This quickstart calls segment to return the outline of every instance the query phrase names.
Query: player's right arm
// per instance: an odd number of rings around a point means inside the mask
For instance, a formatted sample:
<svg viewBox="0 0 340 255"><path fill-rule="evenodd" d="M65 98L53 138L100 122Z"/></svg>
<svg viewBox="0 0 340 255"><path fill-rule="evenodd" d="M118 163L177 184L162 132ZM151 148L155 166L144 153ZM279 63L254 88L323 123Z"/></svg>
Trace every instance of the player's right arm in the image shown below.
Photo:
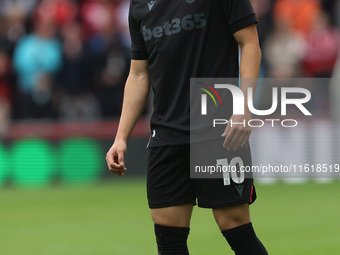
<svg viewBox="0 0 340 255"><path fill-rule="evenodd" d="M114 143L108 152L107 151L106 160L108 165L109 171L122 177L127 169L124 165L124 155L127 149L126 142L138 120L146 104L149 92L150 85L147 60L131 60L130 72L125 85L123 104L122 111L118 128Z"/></svg>

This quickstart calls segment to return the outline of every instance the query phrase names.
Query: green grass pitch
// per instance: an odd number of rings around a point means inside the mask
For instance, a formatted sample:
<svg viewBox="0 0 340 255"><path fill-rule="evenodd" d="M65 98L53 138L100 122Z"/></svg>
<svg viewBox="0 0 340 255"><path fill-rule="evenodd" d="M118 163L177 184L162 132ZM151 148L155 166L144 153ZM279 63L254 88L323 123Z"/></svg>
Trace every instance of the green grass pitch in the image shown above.
<svg viewBox="0 0 340 255"><path fill-rule="evenodd" d="M9 255L113 255L147 255L156 254L152 223L146 201L145 180L127 177L121 178L113 176L113 181L85 186L59 186L50 188L30 190L24 189L4 188L0 190L0 254ZM258 200L251 207L252 220L259 237L267 247L269 254L278 255L333 255L340 254L340 198L340 181L329 184L316 184L311 182L303 185L276 184L271 186L257 185ZM211 211L207 209L195 208L193 215L189 240L190 254L196 255L217 254L233 254L214 222Z"/></svg>

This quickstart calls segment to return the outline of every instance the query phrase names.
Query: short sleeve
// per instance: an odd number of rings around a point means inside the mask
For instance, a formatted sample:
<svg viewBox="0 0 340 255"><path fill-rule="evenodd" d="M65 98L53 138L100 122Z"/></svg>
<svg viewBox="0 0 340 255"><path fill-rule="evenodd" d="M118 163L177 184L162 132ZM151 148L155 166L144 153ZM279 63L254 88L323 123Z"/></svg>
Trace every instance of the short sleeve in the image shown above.
<svg viewBox="0 0 340 255"><path fill-rule="evenodd" d="M256 24L257 22L253 7L252 6L249 0L224 0L223 3L223 9L225 14L225 18L228 26L229 26L230 30L233 34L241 29L253 24Z"/></svg>
<svg viewBox="0 0 340 255"><path fill-rule="evenodd" d="M129 13L129 28L131 40L131 59L138 60L146 60L148 59L148 55L145 47L144 42L143 36L140 29L140 26L133 15L133 9L132 2L134 1L131 1Z"/></svg>

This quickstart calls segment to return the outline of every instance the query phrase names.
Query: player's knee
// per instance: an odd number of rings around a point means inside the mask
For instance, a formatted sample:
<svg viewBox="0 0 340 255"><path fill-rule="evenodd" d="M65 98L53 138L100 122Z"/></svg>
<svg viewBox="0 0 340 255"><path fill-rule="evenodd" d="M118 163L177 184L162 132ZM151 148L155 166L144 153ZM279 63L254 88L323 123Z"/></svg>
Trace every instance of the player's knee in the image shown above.
<svg viewBox="0 0 340 255"><path fill-rule="evenodd" d="M183 227L189 227L193 204L188 204L186 205L185 205L170 207L163 208L151 209L151 216L155 224L164 225L162 226Z"/></svg>
<svg viewBox="0 0 340 255"><path fill-rule="evenodd" d="M222 217L216 220L216 221L221 231L230 229L246 224L250 222L250 219L246 218L236 217L232 218L228 217Z"/></svg>
<svg viewBox="0 0 340 255"><path fill-rule="evenodd" d="M249 206L247 205L243 205L239 206L226 208L215 209L213 210L215 219L221 231L233 228L249 223L250 221Z"/></svg>
<svg viewBox="0 0 340 255"><path fill-rule="evenodd" d="M168 217L166 212L163 212L163 210L157 209L151 209L151 216L154 223L157 224L165 226L178 226L178 219L175 217L174 216L170 218Z"/></svg>
<svg viewBox="0 0 340 255"><path fill-rule="evenodd" d="M157 224L165 226L182 227L188 227L190 224L190 220L188 220L179 216L174 215L171 217L166 216L166 214L158 213L153 212L152 214L151 212L151 216L154 223Z"/></svg>

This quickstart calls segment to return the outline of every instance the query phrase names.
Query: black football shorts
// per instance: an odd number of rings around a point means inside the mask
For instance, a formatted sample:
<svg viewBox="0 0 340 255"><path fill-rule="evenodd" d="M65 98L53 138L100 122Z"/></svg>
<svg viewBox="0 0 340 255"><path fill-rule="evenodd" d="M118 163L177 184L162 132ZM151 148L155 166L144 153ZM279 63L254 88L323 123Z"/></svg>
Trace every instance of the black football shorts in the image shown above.
<svg viewBox="0 0 340 255"><path fill-rule="evenodd" d="M252 176L240 174L240 163L244 166L251 166L251 156L249 147L235 151L229 151L222 147L223 140L199 142L199 146L190 146L189 144L169 146L155 147L149 148L148 168L147 177L147 192L149 208L160 208L174 206L189 203L196 205L196 200L199 207L208 208L220 208L245 204L250 204L254 202L256 198L256 194ZM194 165L202 166L205 165L219 165L220 170L226 170L214 174L213 178L191 178L190 172ZM227 168L221 169L225 162L234 162L236 172L232 173L233 169ZM208 174L204 172L205 176Z"/></svg>

